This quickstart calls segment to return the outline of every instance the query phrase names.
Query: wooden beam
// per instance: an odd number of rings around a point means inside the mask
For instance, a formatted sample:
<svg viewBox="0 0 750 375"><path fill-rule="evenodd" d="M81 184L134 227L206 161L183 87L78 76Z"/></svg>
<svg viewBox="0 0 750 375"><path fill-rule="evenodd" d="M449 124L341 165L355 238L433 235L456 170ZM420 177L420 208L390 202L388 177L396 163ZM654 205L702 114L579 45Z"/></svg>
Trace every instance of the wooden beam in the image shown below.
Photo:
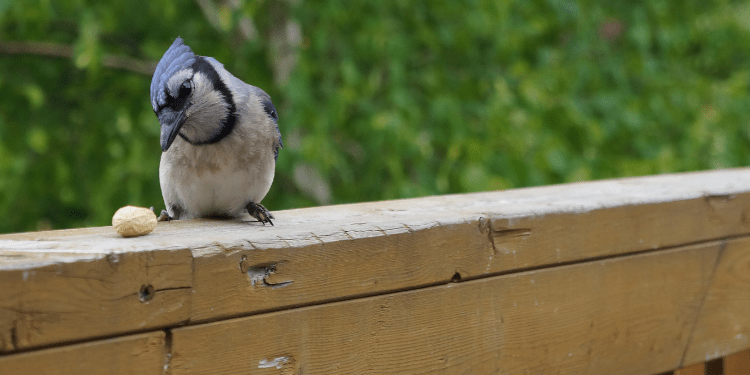
<svg viewBox="0 0 750 375"><path fill-rule="evenodd" d="M401 223L379 224L379 230L348 231L345 235L337 227L316 230L317 236L331 241L310 243L306 241L285 239L290 245L279 248L263 246L255 242L250 244L256 248L237 247L218 254L206 254L195 258L195 293L193 297L193 322L202 322L224 317L380 292L420 287L448 282L457 273L463 277L481 274L493 252L491 244L476 223L411 225L407 228Z"/></svg>
<svg viewBox="0 0 750 375"><path fill-rule="evenodd" d="M171 365L172 374L279 374L314 373L337 374L366 373L410 373L489 374L502 373L617 374L654 373L678 368L703 298L715 271L721 245L716 242L678 249L449 284L422 289L174 329L172 342L173 354Z"/></svg>
<svg viewBox="0 0 750 375"><path fill-rule="evenodd" d="M724 375L750 375L750 350L745 350L740 352L729 355L724 358L724 364L723 368L724 372Z"/></svg>
<svg viewBox="0 0 750 375"><path fill-rule="evenodd" d="M0 353L70 341L78 341L157 328L199 323L443 284L458 278L465 280L713 240L750 233L750 168L572 184L494 192L323 207L275 212L275 227L240 221L191 220L161 223L153 233L143 237L124 239L116 235L111 227L0 235L0 290L11 291L0 302ZM157 296L148 303L141 303L139 291L145 285L153 285Z"/></svg>
<svg viewBox="0 0 750 375"><path fill-rule="evenodd" d="M124 253L98 254L55 254L51 252L15 251L3 250L2 256L29 261L21 267L0 268L0 284L3 296L0 300L0 352L17 350L63 342L79 340L179 324L189 319L192 275L192 258L189 250L159 251L136 251ZM74 262L58 262L63 256L74 258Z"/></svg>
<svg viewBox="0 0 750 375"><path fill-rule="evenodd" d="M437 197L287 211L276 214L283 223L273 228L262 228L260 232L236 236L247 229L243 227L226 227L223 240L193 251L195 264L192 322L197 323L271 310L449 282L453 277L472 278L490 274L667 247L741 234L750 233L750 222L742 219L750 206L750 185L744 186L744 178L750 184L749 170L736 170L564 185L499 192ZM201 233L212 226L194 228ZM180 230L189 226L180 222Z"/></svg>
<svg viewBox="0 0 750 375"><path fill-rule="evenodd" d="M41 350L33 352L0 356L0 372L4 375L45 375L62 374L111 375L120 374L162 375L168 359L164 331L153 332L55 348Z"/></svg>
<svg viewBox="0 0 750 375"><path fill-rule="evenodd" d="M674 371L674 375L705 375L706 367L704 363L698 363L689 366L678 369Z"/></svg>
<svg viewBox="0 0 750 375"><path fill-rule="evenodd" d="M715 275L704 301L689 344L686 350L684 365L703 362L728 355L750 347L750 239L745 238L728 242L723 252Z"/></svg>
<svg viewBox="0 0 750 375"><path fill-rule="evenodd" d="M750 194L730 194L659 203L630 205L620 205L603 209L556 213L539 216L530 215L520 218L493 218L490 226L496 253L492 270L502 271L628 253L643 250L656 249L729 236L750 233L750 219L744 216L750 209Z"/></svg>

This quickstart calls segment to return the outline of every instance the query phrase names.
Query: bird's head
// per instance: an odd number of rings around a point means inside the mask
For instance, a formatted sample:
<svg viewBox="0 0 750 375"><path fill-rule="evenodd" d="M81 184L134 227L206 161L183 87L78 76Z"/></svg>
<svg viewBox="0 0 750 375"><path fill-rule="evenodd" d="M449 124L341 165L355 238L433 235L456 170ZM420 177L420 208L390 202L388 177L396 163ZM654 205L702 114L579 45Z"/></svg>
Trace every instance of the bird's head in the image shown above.
<svg viewBox="0 0 750 375"><path fill-rule="evenodd" d="M223 81L217 69L223 69L222 65L213 59L195 55L179 36L160 60L153 75L150 91L152 107L158 118L161 126L160 141L163 153L168 150L178 135L190 144L197 145L214 143L230 132L236 120L235 107L232 94Z"/></svg>

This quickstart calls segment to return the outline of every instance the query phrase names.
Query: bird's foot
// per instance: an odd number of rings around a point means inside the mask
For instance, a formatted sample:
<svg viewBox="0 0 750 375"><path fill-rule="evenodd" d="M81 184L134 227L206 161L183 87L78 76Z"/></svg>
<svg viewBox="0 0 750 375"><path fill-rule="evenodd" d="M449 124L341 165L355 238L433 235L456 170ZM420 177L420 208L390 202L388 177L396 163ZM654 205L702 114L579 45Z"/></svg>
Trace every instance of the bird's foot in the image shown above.
<svg viewBox="0 0 750 375"><path fill-rule="evenodd" d="M274 217L263 205L254 202L250 202L247 206L248 213L253 217L263 224L268 223L274 225L271 219L274 219Z"/></svg>
<svg viewBox="0 0 750 375"><path fill-rule="evenodd" d="M158 222L166 221L170 221L174 219L168 214L169 213L165 210L162 210L160 215L157 219Z"/></svg>

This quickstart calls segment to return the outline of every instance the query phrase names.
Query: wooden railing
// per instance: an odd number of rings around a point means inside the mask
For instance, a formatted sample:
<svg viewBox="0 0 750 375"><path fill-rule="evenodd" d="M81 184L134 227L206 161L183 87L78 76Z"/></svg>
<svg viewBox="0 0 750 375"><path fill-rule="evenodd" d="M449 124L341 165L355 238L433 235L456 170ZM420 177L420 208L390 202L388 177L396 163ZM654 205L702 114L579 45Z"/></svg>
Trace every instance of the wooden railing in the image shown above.
<svg viewBox="0 0 750 375"><path fill-rule="evenodd" d="M278 211L273 227L251 222L200 220L161 223L151 235L122 239L109 227L0 235L0 374L428 374L605 374L708 373L719 360L726 375L750 372L750 168L581 183L494 192Z"/></svg>

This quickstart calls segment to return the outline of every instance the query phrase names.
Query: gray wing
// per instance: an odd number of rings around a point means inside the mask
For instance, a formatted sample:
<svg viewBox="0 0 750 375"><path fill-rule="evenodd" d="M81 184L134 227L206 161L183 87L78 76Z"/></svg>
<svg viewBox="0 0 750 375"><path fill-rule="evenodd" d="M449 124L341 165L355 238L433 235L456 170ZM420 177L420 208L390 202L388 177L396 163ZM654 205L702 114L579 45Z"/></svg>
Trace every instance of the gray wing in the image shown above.
<svg viewBox="0 0 750 375"><path fill-rule="evenodd" d="M251 86L253 90L260 100L264 110L268 116L272 119L275 125L275 129L278 137L278 145L274 145L274 154L275 160L277 160L279 148L283 148L282 140L278 125L278 114L276 109L271 100L270 96L266 92L259 88L254 86Z"/></svg>

